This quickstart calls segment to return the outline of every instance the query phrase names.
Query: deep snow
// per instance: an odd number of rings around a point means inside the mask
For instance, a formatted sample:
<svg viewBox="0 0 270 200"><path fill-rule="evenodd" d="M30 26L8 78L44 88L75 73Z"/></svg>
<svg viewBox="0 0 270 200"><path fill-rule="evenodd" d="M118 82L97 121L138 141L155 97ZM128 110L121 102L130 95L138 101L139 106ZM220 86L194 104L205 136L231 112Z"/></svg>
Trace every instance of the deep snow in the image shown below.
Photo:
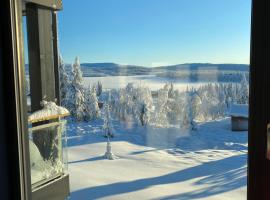
<svg viewBox="0 0 270 200"><path fill-rule="evenodd" d="M185 132L176 127L161 129L163 128L140 127L130 123L121 123L114 121L114 132L115 136L112 141L112 151L119 158L115 160L108 160L103 158L106 148L106 143L107 139L103 137L102 127L103 123L101 119L87 123L70 123L67 128L68 134L68 148L69 168L72 200L85 200L102 199L119 200L136 199L146 200L150 199L155 200L162 199L160 200L175 199L179 200L200 199L212 199L225 200L238 199L236 200L246 199L246 186L247 132L231 132L230 127L230 121L228 117L227 119L199 124L198 131L190 132Z"/></svg>

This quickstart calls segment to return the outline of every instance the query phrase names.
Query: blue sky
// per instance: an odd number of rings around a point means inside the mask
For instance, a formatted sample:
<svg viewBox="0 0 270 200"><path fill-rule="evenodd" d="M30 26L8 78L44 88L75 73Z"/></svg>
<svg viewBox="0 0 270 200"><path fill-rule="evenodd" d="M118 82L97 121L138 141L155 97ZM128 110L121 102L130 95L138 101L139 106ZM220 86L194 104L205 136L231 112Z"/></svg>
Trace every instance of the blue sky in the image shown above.
<svg viewBox="0 0 270 200"><path fill-rule="evenodd" d="M76 0L63 0L63 11L59 12L59 35L60 49L66 63L72 63L75 56L79 56L82 62L113 62L123 64L133 64L147 66L154 66L183 63L200 62L223 63L249 63L250 36L251 0Z"/></svg>

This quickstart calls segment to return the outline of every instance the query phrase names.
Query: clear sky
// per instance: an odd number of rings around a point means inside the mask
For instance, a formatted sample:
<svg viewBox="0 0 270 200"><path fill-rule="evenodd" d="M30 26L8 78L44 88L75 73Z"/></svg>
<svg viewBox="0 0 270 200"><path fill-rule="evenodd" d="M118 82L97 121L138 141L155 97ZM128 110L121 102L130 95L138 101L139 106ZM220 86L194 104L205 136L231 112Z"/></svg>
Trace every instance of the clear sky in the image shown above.
<svg viewBox="0 0 270 200"><path fill-rule="evenodd" d="M250 37L251 0L75 0L63 0L63 11L59 12L59 34L60 50L66 63L72 63L75 57L79 55L81 62L113 62L123 64L133 64L147 66L153 66L184 63L199 62L224 63L249 63Z"/></svg>

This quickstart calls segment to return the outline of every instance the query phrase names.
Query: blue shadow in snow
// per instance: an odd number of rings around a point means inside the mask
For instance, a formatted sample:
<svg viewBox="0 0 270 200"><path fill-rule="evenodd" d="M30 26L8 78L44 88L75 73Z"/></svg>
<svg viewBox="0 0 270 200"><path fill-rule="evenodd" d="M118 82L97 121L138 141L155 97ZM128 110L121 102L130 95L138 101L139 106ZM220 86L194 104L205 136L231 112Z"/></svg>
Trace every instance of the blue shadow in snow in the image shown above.
<svg viewBox="0 0 270 200"><path fill-rule="evenodd" d="M99 157L95 157L81 160L73 161L67 163L69 164L73 164L77 163L86 162L96 161L104 159L104 157L102 156L97 156Z"/></svg>
<svg viewBox="0 0 270 200"><path fill-rule="evenodd" d="M237 155L239 156L234 156L220 160L205 163L179 171L164 175L156 177L141 179L133 181L127 182L122 182L99 186L87 188L80 190L75 191L71 193L71 199L97 199L107 197L114 195L122 194L141 190L157 185L163 185L175 183L180 183L191 179L198 178L202 178L193 184L198 185L202 185L206 184L206 188L198 190L191 192L184 192L177 195L173 196L164 197L163 200L172 199L185 200L206 197L226 192L242 187L246 186L246 155ZM179 188L179 192L181 192L181 188Z"/></svg>

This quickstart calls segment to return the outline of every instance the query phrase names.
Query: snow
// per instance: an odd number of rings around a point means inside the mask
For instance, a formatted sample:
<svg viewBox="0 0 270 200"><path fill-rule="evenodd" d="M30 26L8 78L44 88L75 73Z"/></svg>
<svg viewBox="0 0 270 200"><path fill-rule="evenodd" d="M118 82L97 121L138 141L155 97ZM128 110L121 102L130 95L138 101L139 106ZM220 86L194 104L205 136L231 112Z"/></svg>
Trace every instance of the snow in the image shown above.
<svg viewBox="0 0 270 200"><path fill-rule="evenodd" d="M168 200L175 199L179 200L200 199L216 199L221 200L238 199L236 200L246 199L247 147L247 134L234 134L230 129L230 122L229 117L225 119L198 124L198 131L181 131L178 127L164 128L142 127L135 124L130 124L113 121L114 135L111 144L114 154L119 158L114 160L108 160L103 157L105 151L106 151L107 139L103 137L103 132L102 128L103 122L99 120L89 122L71 123L68 126L68 151L71 194L71 200L92 199L103 199L116 200L137 199Z"/></svg>
<svg viewBox="0 0 270 200"><path fill-rule="evenodd" d="M91 199L104 199L115 200L138 199L164 200L169 199L185 200L194 199L216 199L220 200L233 199L246 199L247 169L247 132L238 135L231 131L230 117L225 117L225 109L232 102L247 102L248 93L244 92L238 95L242 90L242 84L236 83L227 83L223 85L217 85L218 81L212 83L206 82L188 82L168 77L160 77L148 75L138 76L84 77L84 86L93 85L100 81L108 98L99 98L106 103L109 99L109 104L112 109L110 121L110 132L114 136L108 145L107 139L104 135L104 124L108 121L104 115L104 108L101 109L101 118L94 119L88 122L73 123L72 119L68 125L68 147L69 169L72 200ZM146 113L154 111L160 115L152 115L157 123L141 123L138 119L143 119L142 113ZM182 121L192 122L196 122L196 128L183 128ZM110 160L103 156L105 152L113 153L116 159ZM185 103L190 103L193 108L185 107ZM184 113L188 113L186 117L178 119ZM148 102L153 102L148 106L143 106ZM170 86L170 82L174 83L171 90ZM151 95L154 90L158 95ZM197 112L199 117L193 118ZM167 120L168 124L161 124ZM175 114L175 118L169 118ZM187 87L192 89L187 91ZM150 94L145 96L145 92Z"/></svg>
<svg viewBox="0 0 270 200"><path fill-rule="evenodd" d="M59 106L58 106L53 102L42 101L42 106L43 104L44 108L38 111L32 113L28 118L29 121L33 121L43 119L45 119L52 116L61 115L68 115L69 113L69 112L66 108Z"/></svg>
<svg viewBox="0 0 270 200"><path fill-rule="evenodd" d="M244 117L248 118L248 105L246 104L232 104L231 107L230 115L236 117Z"/></svg>

